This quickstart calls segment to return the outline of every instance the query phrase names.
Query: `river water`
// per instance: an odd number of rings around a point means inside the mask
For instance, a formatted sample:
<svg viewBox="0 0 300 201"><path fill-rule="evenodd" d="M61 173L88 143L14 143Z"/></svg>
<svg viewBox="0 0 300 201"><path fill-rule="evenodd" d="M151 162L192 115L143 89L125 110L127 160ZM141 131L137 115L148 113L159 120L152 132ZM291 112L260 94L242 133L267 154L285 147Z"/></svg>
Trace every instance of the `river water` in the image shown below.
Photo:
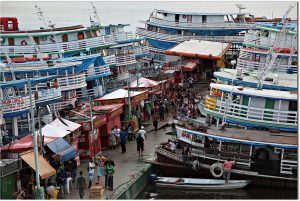
<svg viewBox="0 0 300 201"><path fill-rule="evenodd" d="M139 194L136 199L149 199L153 198L158 199L199 199L203 200L204 199L263 199L278 199L282 200L289 199L297 199L297 189L286 189L262 187L247 187L244 189L229 190L217 191L191 190L183 190L163 188L158 188L151 184L149 184L144 190L144 191ZM158 195L152 198L149 193L154 193Z"/></svg>
<svg viewBox="0 0 300 201"><path fill-rule="evenodd" d="M151 12L155 9L160 9L174 11L206 12L238 12L238 8L234 4L238 2L230 1L159 1L155 1L99 1L93 2L96 8L102 25L115 24L130 24L131 26L127 27L127 31L135 32L136 27L139 26L144 27L144 25L138 21L141 20L147 20ZM46 21L50 21L56 24L56 27L76 25L81 24L89 27L89 20L90 16L93 16L91 5L89 1L5 1L0 1L1 8L0 17L17 17L19 21L19 25L20 29L37 29L44 24L36 16L35 2L43 10ZM269 18L274 17L282 17L283 15L291 4L296 4L296 2L288 1L244 1L237 3L241 3L247 8L242 12L249 12L258 17L265 16ZM293 19L297 19L298 8L296 7L287 15Z"/></svg>

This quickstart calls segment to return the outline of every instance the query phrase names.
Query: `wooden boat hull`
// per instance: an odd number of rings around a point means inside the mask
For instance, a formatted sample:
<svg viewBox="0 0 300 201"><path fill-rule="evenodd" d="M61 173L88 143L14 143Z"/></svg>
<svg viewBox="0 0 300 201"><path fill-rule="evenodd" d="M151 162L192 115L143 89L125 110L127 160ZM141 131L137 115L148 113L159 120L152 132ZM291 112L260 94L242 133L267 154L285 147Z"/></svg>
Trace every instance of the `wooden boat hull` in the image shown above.
<svg viewBox="0 0 300 201"><path fill-rule="evenodd" d="M171 177L157 177L159 178L155 181L155 185L158 187L171 188L181 189L194 190L222 190L239 189L243 188L249 184L251 182L248 180L231 180L226 184L224 180L212 179L199 179L185 178L181 178L185 181L181 182L176 182L177 178Z"/></svg>
<svg viewBox="0 0 300 201"><path fill-rule="evenodd" d="M184 166L182 161L179 161L174 158L165 155L157 152L157 161L152 163L158 166L163 176L172 177L180 177L203 178L215 178L211 175L209 167L211 166L205 164L201 164L198 171L193 170L191 166ZM275 187L288 188L297 188L297 178L291 178L274 176L264 175L255 174L249 171L248 173L238 172L232 171L230 179L237 180L251 180L250 185L263 186Z"/></svg>

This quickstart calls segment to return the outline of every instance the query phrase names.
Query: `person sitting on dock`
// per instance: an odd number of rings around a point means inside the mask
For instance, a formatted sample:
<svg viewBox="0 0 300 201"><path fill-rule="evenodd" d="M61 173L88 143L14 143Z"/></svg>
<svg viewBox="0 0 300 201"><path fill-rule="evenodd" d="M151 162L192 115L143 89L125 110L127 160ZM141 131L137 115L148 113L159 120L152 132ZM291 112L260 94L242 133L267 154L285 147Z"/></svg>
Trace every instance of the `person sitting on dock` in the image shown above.
<svg viewBox="0 0 300 201"><path fill-rule="evenodd" d="M176 148L176 144L169 139L168 138L168 143L162 148L166 148L165 149L172 152L175 153Z"/></svg>
<svg viewBox="0 0 300 201"><path fill-rule="evenodd" d="M230 181L230 176L232 167L235 163L235 161L233 161L229 158L228 157L227 161L224 162L223 166L224 170L223 177L225 179L225 183L228 183L229 179Z"/></svg>

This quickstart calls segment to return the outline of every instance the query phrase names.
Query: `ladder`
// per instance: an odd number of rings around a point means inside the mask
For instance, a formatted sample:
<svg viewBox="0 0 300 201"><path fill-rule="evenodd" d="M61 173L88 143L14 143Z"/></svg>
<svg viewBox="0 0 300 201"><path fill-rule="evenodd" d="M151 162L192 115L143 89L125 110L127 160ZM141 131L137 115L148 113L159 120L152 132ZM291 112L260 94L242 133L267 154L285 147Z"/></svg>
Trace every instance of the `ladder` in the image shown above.
<svg viewBox="0 0 300 201"><path fill-rule="evenodd" d="M273 46L271 47L267 56L265 65L262 66L259 71L260 71L258 78L257 88L262 88L262 83L265 79L268 73L272 68L274 65L279 54L280 53L275 52L275 48L279 48L278 52L280 52L280 42L287 30L287 28L288 22L287 17L290 11L293 9L294 5L291 5L286 12L283 17L280 23L283 24L282 28L279 33L275 39Z"/></svg>

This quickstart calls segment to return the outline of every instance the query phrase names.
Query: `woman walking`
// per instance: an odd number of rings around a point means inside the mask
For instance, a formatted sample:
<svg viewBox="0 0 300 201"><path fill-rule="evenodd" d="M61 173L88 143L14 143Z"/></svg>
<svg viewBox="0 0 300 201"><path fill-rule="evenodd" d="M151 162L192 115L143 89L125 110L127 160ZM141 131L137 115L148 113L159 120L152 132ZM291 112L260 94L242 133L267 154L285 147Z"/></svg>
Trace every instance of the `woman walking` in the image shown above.
<svg viewBox="0 0 300 201"><path fill-rule="evenodd" d="M97 183L95 184L99 184L100 182L101 177L104 176L104 164L105 158L101 156L101 157L98 158L97 174Z"/></svg>

